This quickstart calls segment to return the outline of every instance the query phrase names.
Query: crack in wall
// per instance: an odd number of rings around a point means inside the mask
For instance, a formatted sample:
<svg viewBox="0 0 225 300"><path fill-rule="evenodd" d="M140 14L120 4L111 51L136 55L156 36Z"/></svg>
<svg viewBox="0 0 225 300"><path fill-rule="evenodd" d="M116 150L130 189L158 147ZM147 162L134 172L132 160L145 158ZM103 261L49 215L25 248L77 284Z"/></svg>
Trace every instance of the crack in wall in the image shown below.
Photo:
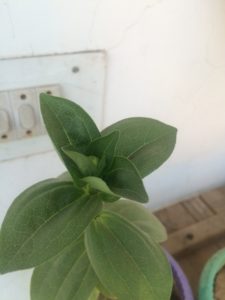
<svg viewBox="0 0 225 300"><path fill-rule="evenodd" d="M125 27L119 40L112 45L107 48L107 50L112 50L120 46L121 43L125 40L127 35L131 29L135 28L142 20L144 17L149 11L151 9L157 6L163 2L165 0L156 0L156 1L150 4L146 4L143 9L139 16L137 16L136 20L135 20L127 26Z"/></svg>
<svg viewBox="0 0 225 300"><path fill-rule="evenodd" d="M92 39L94 28L95 23L97 15L97 13L101 3L102 3L103 0L98 0L96 3L93 14L92 23L91 21L90 30L88 36L89 36L87 45L87 49L89 49L90 45L91 45Z"/></svg>
<svg viewBox="0 0 225 300"><path fill-rule="evenodd" d="M16 38L15 27L11 13L11 9L10 7L9 0L8 2L7 0L3 2L4 7L5 6L7 13L9 21L11 28L12 38L14 39Z"/></svg>

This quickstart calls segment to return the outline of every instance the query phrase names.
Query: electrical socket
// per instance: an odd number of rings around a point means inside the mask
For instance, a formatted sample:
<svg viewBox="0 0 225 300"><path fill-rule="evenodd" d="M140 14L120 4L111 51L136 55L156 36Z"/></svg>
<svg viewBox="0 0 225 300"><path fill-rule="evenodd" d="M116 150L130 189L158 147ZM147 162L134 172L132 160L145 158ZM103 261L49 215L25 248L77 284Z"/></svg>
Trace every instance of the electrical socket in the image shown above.
<svg viewBox="0 0 225 300"><path fill-rule="evenodd" d="M0 59L0 125L2 132L0 128L0 161L18 158L35 154L47 152L53 150L53 146L47 134L41 117L38 97L38 93L51 91L55 95L61 95L65 98L73 100L84 108L91 116L95 121L101 130L103 123L104 94L106 66L106 55L105 51L91 51L85 52L60 54L4 59ZM21 99L21 96L26 95L25 99ZM8 130L6 135L3 130Z"/></svg>
<svg viewBox="0 0 225 300"><path fill-rule="evenodd" d="M15 139L16 137L16 133L15 128L14 119L9 116L12 116L13 114L12 109L9 100L9 96L7 92L0 92L0 143L6 141L10 141Z"/></svg>
<svg viewBox="0 0 225 300"><path fill-rule="evenodd" d="M1 134L0 139L0 143L7 143L13 140L27 139L47 133L46 132L43 121L41 115L39 101L39 96L41 92L51 94L56 96L60 96L60 87L57 85L48 86L37 87L18 89L19 90L5 91L0 93L0 132Z"/></svg>

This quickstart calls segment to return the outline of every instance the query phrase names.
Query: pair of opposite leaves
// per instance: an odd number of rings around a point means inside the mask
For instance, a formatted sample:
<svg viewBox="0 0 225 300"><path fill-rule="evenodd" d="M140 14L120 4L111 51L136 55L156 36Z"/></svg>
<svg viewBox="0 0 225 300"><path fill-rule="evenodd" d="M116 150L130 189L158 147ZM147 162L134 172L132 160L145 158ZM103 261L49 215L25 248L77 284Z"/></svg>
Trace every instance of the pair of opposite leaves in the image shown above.
<svg viewBox="0 0 225 300"><path fill-rule="evenodd" d="M169 157L173 150L176 138L176 129L173 127L149 118L129 118L118 122L106 128L100 133L94 122L86 112L79 106L69 101L63 101L59 98L43 94L41 103L42 113L48 132L58 152L76 183L80 177L92 187L103 192L110 191L109 196L109 201L117 200L120 196L140 202L148 202L148 197L141 179L157 168Z"/></svg>
<svg viewBox="0 0 225 300"><path fill-rule="evenodd" d="M85 230L90 222L101 211L101 194L93 194L92 196L82 193L67 182L57 182L49 180L35 185L18 197L10 209L2 226L0 238L0 269L2 273L14 270L26 268L38 265L58 254L68 259L68 256L60 253L65 249L69 251L70 247ZM121 139L117 144L117 154L129 159L133 158L136 163L135 168L144 176L145 172L151 171L164 161L172 151L175 141L175 129L154 120L142 118L133 118L116 123L104 131L107 132L119 130ZM90 117L79 107L68 101L44 96L43 102L46 106L42 111L49 133L56 147L72 176L76 176L74 164L64 152L63 147L69 143L86 154L85 146L97 138L97 129ZM138 289L138 285L127 286L132 280L125 283L120 288L114 277L109 284L103 281L104 286L113 291L112 283L121 294L119 299L138 299L136 294L141 292L140 299L143 299L144 288ZM157 299L158 295L155 288L160 281L154 282L152 275L150 282L148 277L140 267L140 260L138 263L131 255L131 261L141 273L134 278L140 279L139 285L147 277L148 286L152 288L146 292L146 297L151 294L151 299ZM57 299L53 297L43 298L49 289L38 289L45 292L39 297L36 291L33 295L33 299ZM125 140L129 137L128 133L135 133L136 128L136 138L128 144ZM118 216L109 215L104 217L116 224ZM153 138L148 141L148 135L145 130L144 137L140 137L144 129L148 128ZM85 294L83 298L69 294L66 299L87 299ZM95 247L89 245L89 248L93 248L90 252L88 262L90 267L89 259L94 264L90 255L94 252ZM161 253L161 259L157 262L158 268L165 262ZM152 163L147 163L145 155L150 153L154 154L149 158ZM149 260L156 261L151 249ZM93 257L98 257L98 251L102 249L102 244ZM98 258L93 260L98 262L105 261ZM76 285L71 282L71 288L75 289ZM88 241L99 241L97 237ZM37 268L42 268L47 269L45 264ZM153 125L146 128L146 122ZM137 245L133 245L137 255ZM35 282L40 282L37 274ZM171 143L165 142L167 136ZM160 248L156 251L160 257ZM102 280L103 274L97 274ZM82 292L81 286L76 292ZM118 175L113 179L118 181ZM93 227L93 221L88 228ZM140 252L136 257L142 257ZM123 235L127 236L128 229ZM146 257L143 261L146 266ZM124 229L126 224L121 224ZM99 266L94 266L96 271ZM157 132L156 137L153 132ZM94 236L93 229L91 235ZM58 290L57 295L61 295ZM163 133L160 137L159 132ZM169 269L165 267L164 271ZM156 131L159 126L160 130ZM124 256L120 253L120 257Z"/></svg>
<svg viewBox="0 0 225 300"><path fill-rule="evenodd" d="M103 208L99 198L80 195L70 182L62 182L55 179L49 179L32 187L19 196L11 207L3 224L0 239L0 270L5 272L37 266L33 274L31 288L31 300L88 300L96 286L105 289L122 300L157 299L169 299L172 281L168 263L157 242L164 240L166 235L164 229L153 215L140 204L126 200L119 200L113 203L105 203Z"/></svg>

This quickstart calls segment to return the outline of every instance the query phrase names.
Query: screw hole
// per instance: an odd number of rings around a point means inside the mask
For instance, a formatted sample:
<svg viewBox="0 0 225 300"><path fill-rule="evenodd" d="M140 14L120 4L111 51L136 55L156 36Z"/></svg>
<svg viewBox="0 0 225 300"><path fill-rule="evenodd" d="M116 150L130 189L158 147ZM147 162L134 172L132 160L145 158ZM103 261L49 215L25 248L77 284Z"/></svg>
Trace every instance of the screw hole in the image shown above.
<svg viewBox="0 0 225 300"><path fill-rule="evenodd" d="M31 135L32 133L32 131L31 130L27 130L26 133L27 135Z"/></svg>
<svg viewBox="0 0 225 300"><path fill-rule="evenodd" d="M80 71L79 67L75 66L72 68L72 72L74 73L78 73Z"/></svg>
<svg viewBox="0 0 225 300"><path fill-rule="evenodd" d="M46 90L46 94L51 95L52 95L52 93L49 89L47 92Z"/></svg>
<svg viewBox="0 0 225 300"><path fill-rule="evenodd" d="M3 139L7 139L9 137L5 134L4 134L0 137Z"/></svg>
<svg viewBox="0 0 225 300"><path fill-rule="evenodd" d="M21 100L25 100L27 98L26 94L21 94L20 97Z"/></svg>
<svg viewBox="0 0 225 300"><path fill-rule="evenodd" d="M191 233L187 233L186 235L186 239L191 240L195 239L194 238L194 235Z"/></svg>

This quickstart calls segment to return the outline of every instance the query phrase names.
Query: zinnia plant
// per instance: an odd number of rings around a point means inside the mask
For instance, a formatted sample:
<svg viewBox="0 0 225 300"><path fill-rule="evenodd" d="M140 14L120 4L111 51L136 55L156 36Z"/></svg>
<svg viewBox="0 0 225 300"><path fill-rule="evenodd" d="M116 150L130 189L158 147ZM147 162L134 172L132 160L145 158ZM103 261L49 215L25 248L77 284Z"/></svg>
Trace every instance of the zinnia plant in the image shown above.
<svg viewBox="0 0 225 300"><path fill-rule="evenodd" d="M160 166L172 153L176 139L176 129L159 121L148 118L136 117L124 119L106 128L100 132L92 119L80 106L68 100L41 93L41 111L49 135L60 157L68 171L58 177L45 180L33 185L17 197L9 209L3 222L0 233L0 274L23 269L34 268L31 284L31 300L86 300L107 299L130 300L170 300L173 281L170 266L160 244L166 237L165 229L153 214L141 204L149 201L142 179ZM51 168L50 164L45 168Z"/></svg>

